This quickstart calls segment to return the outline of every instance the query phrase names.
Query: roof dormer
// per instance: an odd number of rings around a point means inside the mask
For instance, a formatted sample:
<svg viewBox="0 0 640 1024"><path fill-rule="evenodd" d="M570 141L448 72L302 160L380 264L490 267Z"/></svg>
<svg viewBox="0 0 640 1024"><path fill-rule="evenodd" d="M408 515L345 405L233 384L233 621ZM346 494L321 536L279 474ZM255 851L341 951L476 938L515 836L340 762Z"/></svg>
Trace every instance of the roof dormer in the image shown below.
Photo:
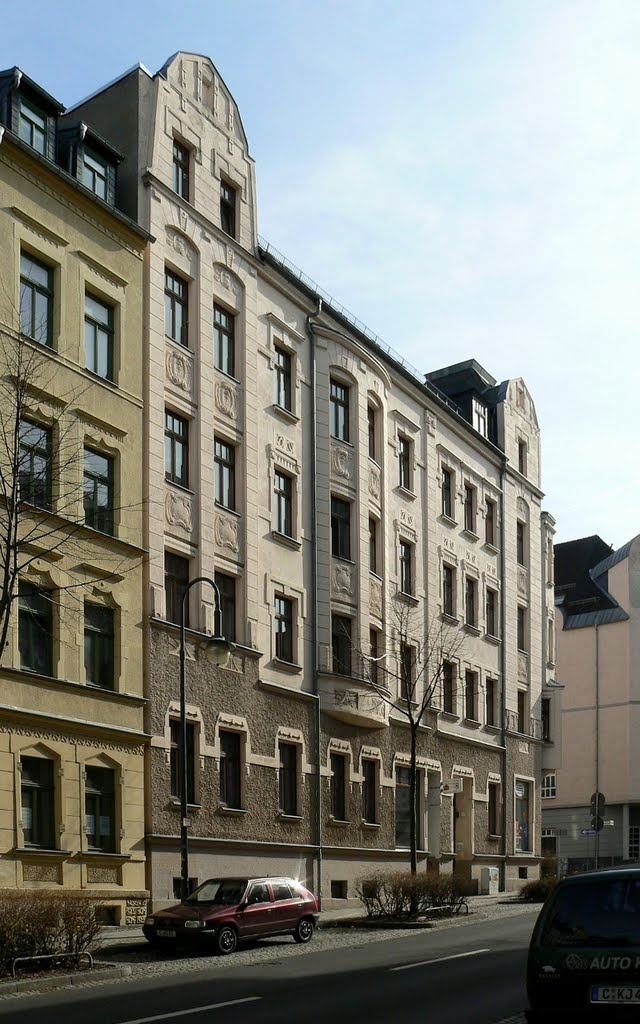
<svg viewBox="0 0 640 1024"><path fill-rule="evenodd" d="M61 125L58 130L58 162L64 169L92 193L113 207L115 203L117 166L122 161L122 155L96 132L84 122L79 121L74 123Z"/></svg>
<svg viewBox="0 0 640 1024"><path fill-rule="evenodd" d="M57 117L65 108L16 66L0 73L0 122L18 138L36 152L50 160L55 161L56 153L56 133Z"/></svg>

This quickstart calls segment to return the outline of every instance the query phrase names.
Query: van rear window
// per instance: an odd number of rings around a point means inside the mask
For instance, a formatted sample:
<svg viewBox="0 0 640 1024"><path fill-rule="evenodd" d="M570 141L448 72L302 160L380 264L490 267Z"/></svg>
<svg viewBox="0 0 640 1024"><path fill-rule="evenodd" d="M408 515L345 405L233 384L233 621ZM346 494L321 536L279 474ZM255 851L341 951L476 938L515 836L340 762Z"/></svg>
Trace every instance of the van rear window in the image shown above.
<svg viewBox="0 0 640 1024"><path fill-rule="evenodd" d="M541 945L562 946L611 946L640 945L640 881L619 879L609 881L600 879L559 887L551 903L550 910L541 938Z"/></svg>

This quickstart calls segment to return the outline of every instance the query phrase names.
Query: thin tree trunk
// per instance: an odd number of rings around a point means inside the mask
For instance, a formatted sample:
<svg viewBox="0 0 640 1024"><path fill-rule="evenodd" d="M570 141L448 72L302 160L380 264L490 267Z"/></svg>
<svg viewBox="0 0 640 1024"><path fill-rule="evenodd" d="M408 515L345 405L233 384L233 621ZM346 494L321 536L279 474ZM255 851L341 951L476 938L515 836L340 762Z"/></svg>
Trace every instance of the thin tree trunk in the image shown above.
<svg viewBox="0 0 640 1024"><path fill-rule="evenodd" d="M416 763L417 759L417 742L416 727L411 722L410 736L411 734L411 748L410 755L411 759L410 774L410 842L411 864L411 875L417 875L417 767Z"/></svg>

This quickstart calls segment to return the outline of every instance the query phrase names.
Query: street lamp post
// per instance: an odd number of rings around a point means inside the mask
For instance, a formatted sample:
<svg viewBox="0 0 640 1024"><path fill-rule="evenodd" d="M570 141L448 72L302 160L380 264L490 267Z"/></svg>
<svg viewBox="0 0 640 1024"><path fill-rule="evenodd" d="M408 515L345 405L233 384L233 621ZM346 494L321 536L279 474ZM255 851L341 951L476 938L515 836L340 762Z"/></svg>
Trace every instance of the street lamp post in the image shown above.
<svg viewBox="0 0 640 1024"><path fill-rule="evenodd" d="M179 654L180 676L180 725L181 747L180 772L181 786L180 811L181 899L185 900L188 896L189 878L188 855L189 828L188 809L188 761L187 738L186 697L186 655L185 614L189 593L194 586L205 583L213 589L215 602L214 617L214 636L203 636L203 642L206 646L208 660L219 665L224 664L230 651L230 644L222 634L222 613L220 592L216 583L210 578L200 576L189 582L182 596L180 610L180 647Z"/></svg>

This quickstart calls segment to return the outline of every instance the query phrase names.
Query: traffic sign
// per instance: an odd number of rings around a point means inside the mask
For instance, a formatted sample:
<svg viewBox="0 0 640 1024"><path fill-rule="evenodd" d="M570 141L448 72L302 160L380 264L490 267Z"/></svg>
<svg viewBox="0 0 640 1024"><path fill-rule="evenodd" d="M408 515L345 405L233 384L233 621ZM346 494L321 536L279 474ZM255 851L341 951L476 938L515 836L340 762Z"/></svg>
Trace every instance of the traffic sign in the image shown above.
<svg viewBox="0 0 640 1024"><path fill-rule="evenodd" d="M592 836L596 835L596 829L592 828L583 828L585 829L581 829L581 835L584 836Z"/></svg>

